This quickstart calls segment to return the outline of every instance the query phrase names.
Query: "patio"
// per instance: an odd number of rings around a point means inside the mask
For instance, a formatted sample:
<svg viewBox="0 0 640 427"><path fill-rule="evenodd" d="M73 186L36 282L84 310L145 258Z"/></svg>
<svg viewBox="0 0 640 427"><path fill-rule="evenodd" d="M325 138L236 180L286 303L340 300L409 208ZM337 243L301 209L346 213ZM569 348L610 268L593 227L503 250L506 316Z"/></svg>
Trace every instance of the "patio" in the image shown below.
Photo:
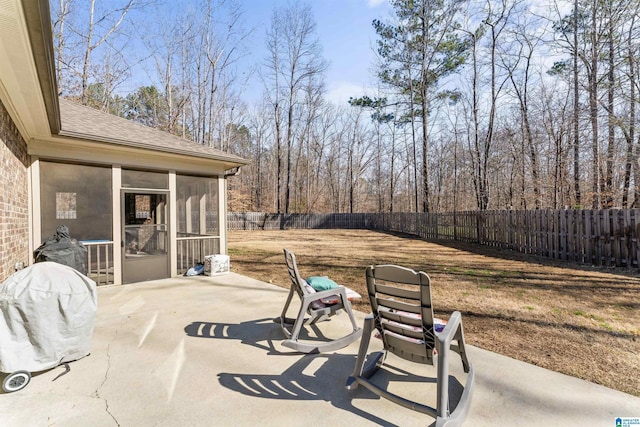
<svg viewBox="0 0 640 427"><path fill-rule="evenodd" d="M2 426L70 426L279 425L386 425L408 426L430 424L434 419L381 400L363 388L350 392L344 389L344 383L354 365L357 343L332 354L300 355L280 345L283 337L279 326L271 320L281 312L288 290L233 273L212 277L181 277L121 286L99 287L99 307L90 356L70 364L68 373L61 367L34 375L26 389L13 394L0 395ZM616 417L640 417L640 398L530 365L471 346L469 356L476 369L476 384L471 409L464 424L470 426L509 425L528 426L551 425L581 426L592 425L614 426ZM424 385L416 385L414 376L407 376L399 369L396 377L389 375L380 379L402 387L407 396L416 398ZM319 326L328 335L349 326L345 315ZM417 370L393 357L390 361L395 366ZM360 323L365 314L356 313Z"/></svg>

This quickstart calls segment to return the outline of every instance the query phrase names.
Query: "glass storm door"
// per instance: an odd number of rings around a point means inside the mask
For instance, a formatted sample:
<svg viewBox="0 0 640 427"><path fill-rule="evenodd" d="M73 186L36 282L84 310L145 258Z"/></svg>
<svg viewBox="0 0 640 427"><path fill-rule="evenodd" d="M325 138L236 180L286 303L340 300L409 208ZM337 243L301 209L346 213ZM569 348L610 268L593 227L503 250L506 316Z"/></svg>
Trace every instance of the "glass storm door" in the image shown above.
<svg viewBox="0 0 640 427"><path fill-rule="evenodd" d="M137 190L123 190L122 195L123 217L123 283L132 283L165 278L169 277L168 230L168 192Z"/></svg>

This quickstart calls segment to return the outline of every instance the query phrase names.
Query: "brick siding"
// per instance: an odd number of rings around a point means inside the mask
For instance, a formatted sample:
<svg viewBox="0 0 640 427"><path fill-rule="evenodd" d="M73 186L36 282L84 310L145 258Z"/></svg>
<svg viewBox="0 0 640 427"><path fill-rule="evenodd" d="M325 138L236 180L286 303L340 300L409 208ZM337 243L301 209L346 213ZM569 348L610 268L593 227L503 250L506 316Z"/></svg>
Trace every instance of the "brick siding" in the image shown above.
<svg viewBox="0 0 640 427"><path fill-rule="evenodd" d="M28 165L27 144L20 134L2 102L0 99L0 282L4 280L14 272L14 265L18 262L28 263L30 258L29 249L28 194Z"/></svg>

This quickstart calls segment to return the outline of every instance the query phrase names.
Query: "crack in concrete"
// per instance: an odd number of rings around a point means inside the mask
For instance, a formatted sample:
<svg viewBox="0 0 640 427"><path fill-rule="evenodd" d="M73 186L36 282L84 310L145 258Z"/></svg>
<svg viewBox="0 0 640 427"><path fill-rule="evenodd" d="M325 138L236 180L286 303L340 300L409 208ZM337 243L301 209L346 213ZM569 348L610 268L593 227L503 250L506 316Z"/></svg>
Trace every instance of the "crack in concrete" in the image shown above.
<svg viewBox="0 0 640 427"><path fill-rule="evenodd" d="M109 372L111 367L110 358L110 345L108 345L106 354L107 356L107 368L103 379L99 386L96 389L93 394L97 398L103 401L105 405L105 410L108 415L113 419L116 424L116 426L120 427L120 424L117 419L114 415L109 408L109 404L107 399L101 397L99 391L106 382L108 378Z"/></svg>

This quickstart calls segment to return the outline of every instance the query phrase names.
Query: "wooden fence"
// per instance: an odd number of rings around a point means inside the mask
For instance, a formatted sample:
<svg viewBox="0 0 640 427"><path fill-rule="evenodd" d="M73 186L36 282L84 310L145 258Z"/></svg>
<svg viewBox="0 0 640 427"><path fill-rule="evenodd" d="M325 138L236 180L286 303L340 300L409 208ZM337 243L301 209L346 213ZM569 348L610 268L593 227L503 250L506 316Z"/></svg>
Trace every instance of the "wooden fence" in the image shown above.
<svg viewBox="0 0 640 427"><path fill-rule="evenodd" d="M297 214L229 213L228 218L228 229L233 230L254 230L331 228L344 229L367 229L405 233L418 236L427 240L450 240L470 242L546 257L594 265L638 268L640 256L639 240L640 230L640 209L612 210L539 210L517 211L481 211L446 213L413 213Z"/></svg>
<svg viewBox="0 0 640 427"><path fill-rule="evenodd" d="M371 214L364 214L358 213L354 214L342 213L318 214L274 214L254 212L246 213L229 213L227 217L227 228L230 230L258 230L313 229L367 229L367 217Z"/></svg>

